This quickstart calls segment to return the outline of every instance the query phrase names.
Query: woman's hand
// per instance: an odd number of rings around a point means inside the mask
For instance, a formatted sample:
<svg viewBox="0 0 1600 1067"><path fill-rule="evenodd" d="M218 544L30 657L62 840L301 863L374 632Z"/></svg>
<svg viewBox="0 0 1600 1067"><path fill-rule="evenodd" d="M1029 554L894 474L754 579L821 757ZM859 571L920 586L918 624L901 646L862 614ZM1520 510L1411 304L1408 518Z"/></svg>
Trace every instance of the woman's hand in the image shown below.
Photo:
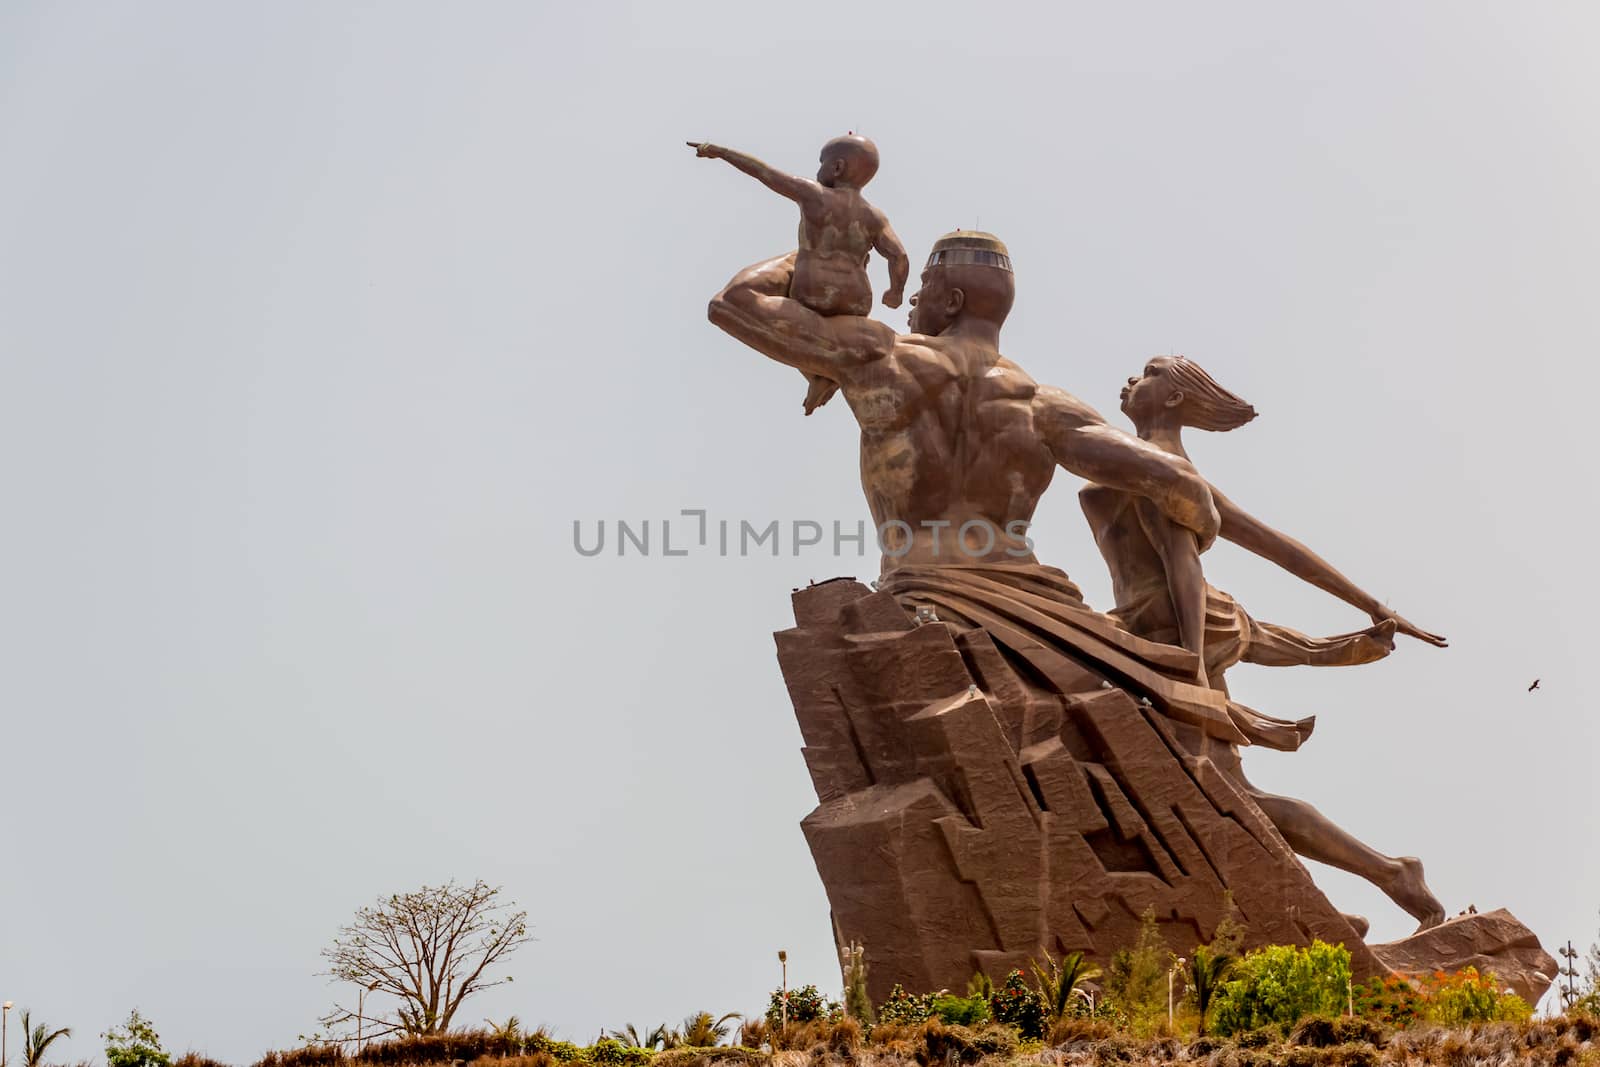
<svg viewBox="0 0 1600 1067"><path fill-rule="evenodd" d="M1385 608L1380 608L1372 612L1371 617L1375 623L1390 621L1394 622L1396 632L1409 636L1440 648L1449 647L1446 637L1423 630L1397 614Z"/></svg>

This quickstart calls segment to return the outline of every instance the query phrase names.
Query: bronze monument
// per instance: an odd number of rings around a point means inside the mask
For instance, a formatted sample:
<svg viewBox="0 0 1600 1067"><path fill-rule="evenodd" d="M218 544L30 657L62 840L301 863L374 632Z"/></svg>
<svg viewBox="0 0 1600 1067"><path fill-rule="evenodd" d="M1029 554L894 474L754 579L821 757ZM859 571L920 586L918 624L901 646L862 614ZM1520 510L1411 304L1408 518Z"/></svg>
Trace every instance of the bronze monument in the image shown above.
<svg viewBox="0 0 1600 1067"><path fill-rule="evenodd" d="M1000 331L1014 301L1014 275L1007 247L990 233L953 231L934 242L903 335L861 313L861 279L850 309L807 295L806 248L743 269L709 302L710 321L747 346L841 390L861 429L860 476L884 555L875 589L846 578L815 584L793 596L797 626L775 636L820 804L802 823L832 906L836 937L866 944L875 999L897 982L911 989L961 988L976 969L995 977L1046 954L1080 949L1102 960L1135 938L1140 915L1153 908L1172 948L1181 954L1212 935L1230 893L1256 943L1344 942L1359 978L1396 968L1489 966L1531 1000L1543 992L1553 965L1529 932L1503 912L1457 920L1390 946L1366 946L1363 925L1330 905L1295 856L1296 851L1364 874L1428 927L1443 918L1415 859L1389 859L1348 836L1305 804L1253 790L1239 769L1238 746L1299 747L1312 723L1271 718L1230 700L1221 674L1234 662L1354 664L1387 655L1396 632L1444 644L1378 604L1306 548L1252 519L1203 480L1182 450L1177 427L1243 421L1242 403L1190 367L1155 361L1126 394L1139 436L1116 429L1066 390L1040 385L1000 352ZM1203 580L1198 558L1220 534L1367 611L1375 625L1357 633L1319 640L1254 620ZM1065 573L1036 560L1027 526L1058 465L1090 482L1083 504L1116 580L1117 612L1092 611Z"/></svg>

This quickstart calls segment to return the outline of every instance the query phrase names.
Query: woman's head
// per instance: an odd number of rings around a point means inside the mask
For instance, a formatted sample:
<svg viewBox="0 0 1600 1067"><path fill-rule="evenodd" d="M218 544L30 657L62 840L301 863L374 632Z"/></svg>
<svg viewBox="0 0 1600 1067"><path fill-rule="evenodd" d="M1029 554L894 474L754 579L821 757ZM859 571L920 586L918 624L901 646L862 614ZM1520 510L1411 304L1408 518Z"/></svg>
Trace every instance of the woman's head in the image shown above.
<svg viewBox="0 0 1600 1067"><path fill-rule="evenodd" d="M1198 364L1181 356L1158 356L1148 361L1141 376L1130 378L1121 393L1121 409L1140 427L1165 419L1180 425L1215 431L1232 430L1254 419L1257 413L1251 405L1222 387Z"/></svg>

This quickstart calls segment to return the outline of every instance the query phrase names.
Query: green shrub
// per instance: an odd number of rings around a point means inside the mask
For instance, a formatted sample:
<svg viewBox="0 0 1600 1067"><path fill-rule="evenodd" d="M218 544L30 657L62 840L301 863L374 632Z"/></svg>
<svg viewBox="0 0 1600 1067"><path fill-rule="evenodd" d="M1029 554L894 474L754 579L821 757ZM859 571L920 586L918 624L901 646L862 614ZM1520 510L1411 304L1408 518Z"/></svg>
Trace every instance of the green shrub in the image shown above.
<svg viewBox="0 0 1600 1067"><path fill-rule="evenodd" d="M1515 993L1503 991L1493 974L1480 975L1476 968L1471 966L1451 974L1437 972L1421 981L1426 1018L1446 1026L1495 1021L1523 1022L1531 1017L1532 1008Z"/></svg>
<svg viewBox="0 0 1600 1067"><path fill-rule="evenodd" d="M934 996L931 1001L931 1016L940 1019L944 1024L954 1026L976 1027L990 1021L990 1007L987 999L982 997L960 997L948 994Z"/></svg>
<svg viewBox="0 0 1600 1067"><path fill-rule="evenodd" d="M1405 1028L1422 1018L1425 1006L1422 995L1410 981L1398 975L1380 977L1376 976L1353 988L1354 1007L1357 1016L1380 1024L1397 1028Z"/></svg>
<svg viewBox="0 0 1600 1067"><path fill-rule="evenodd" d="M935 1015L934 1003L938 995L929 993L921 994L910 994L898 982L892 988L886 999L878 1008L878 1018L881 1023L900 1025L918 1025Z"/></svg>
<svg viewBox="0 0 1600 1067"><path fill-rule="evenodd" d="M990 1003L991 1016L996 1022L1015 1028L1024 1039L1041 1040L1046 1034L1046 1009L1043 1001L1037 992L1027 984L1020 970L1012 970L1004 983L992 996Z"/></svg>
<svg viewBox="0 0 1600 1067"><path fill-rule="evenodd" d="M787 1020L792 1024L816 1021L837 1013L840 1005L826 999L813 983L787 991ZM781 1025L785 995L782 989L772 991L766 1016L768 1023L774 1027Z"/></svg>
<svg viewBox="0 0 1600 1067"><path fill-rule="evenodd" d="M1348 950L1317 940L1308 948L1283 945L1268 946L1248 953L1235 964L1229 980L1218 991L1215 1002L1214 1030L1224 1036L1271 1024L1286 1029L1311 1014L1337 1015L1345 1005L1350 979L1350 958Z"/></svg>

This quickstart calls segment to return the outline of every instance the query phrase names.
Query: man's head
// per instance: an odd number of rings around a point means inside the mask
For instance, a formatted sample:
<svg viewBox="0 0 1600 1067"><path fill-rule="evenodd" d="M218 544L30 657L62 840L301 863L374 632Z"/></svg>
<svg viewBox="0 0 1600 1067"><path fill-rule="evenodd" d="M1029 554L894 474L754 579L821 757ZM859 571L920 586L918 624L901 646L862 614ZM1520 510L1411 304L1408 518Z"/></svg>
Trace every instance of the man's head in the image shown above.
<svg viewBox="0 0 1600 1067"><path fill-rule="evenodd" d="M1129 378L1121 394L1121 408L1140 429L1162 422L1212 431L1227 431L1241 426L1255 418L1257 413L1251 405L1222 387L1198 364L1181 356L1158 356L1148 361L1141 376Z"/></svg>
<svg viewBox="0 0 1600 1067"><path fill-rule="evenodd" d="M852 133L846 136L834 138L825 144L821 151L817 176L818 183L829 188L842 187L860 188L866 185L877 172L879 164L878 150L872 140Z"/></svg>
<svg viewBox="0 0 1600 1067"><path fill-rule="evenodd" d="M913 333L937 336L963 317L981 319L998 328L1008 315L1015 297L1014 275L1006 246L991 233L958 230L940 237L935 243L921 277L921 288L911 299L910 328Z"/></svg>

